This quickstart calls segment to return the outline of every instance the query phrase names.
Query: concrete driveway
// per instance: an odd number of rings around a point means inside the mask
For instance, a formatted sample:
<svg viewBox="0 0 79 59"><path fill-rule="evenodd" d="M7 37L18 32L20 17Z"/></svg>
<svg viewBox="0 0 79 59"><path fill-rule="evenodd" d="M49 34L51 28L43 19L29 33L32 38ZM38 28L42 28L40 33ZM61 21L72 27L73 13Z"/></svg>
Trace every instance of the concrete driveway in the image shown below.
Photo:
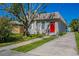
<svg viewBox="0 0 79 59"><path fill-rule="evenodd" d="M41 46L26 53L26 55L30 55L43 56L77 56L77 52L76 47L75 37L74 33L67 33L67 34L63 36L49 42Z"/></svg>

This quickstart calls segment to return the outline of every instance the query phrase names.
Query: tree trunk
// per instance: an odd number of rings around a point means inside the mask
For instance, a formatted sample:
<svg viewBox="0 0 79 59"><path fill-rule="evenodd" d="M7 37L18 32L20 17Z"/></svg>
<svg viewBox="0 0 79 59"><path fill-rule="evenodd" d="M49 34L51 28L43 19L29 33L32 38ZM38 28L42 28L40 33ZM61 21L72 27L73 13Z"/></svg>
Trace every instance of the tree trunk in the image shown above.
<svg viewBox="0 0 79 59"><path fill-rule="evenodd" d="M29 36L30 35L28 30L28 26L26 26L28 25L24 26L24 31L23 35L25 36Z"/></svg>
<svg viewBox="0 0 79 59"><path fill-rule="evenodd" d="M27 27L25 28L23 29L25 29L24 32L24 36L29 36L30 35Z"/></svg>

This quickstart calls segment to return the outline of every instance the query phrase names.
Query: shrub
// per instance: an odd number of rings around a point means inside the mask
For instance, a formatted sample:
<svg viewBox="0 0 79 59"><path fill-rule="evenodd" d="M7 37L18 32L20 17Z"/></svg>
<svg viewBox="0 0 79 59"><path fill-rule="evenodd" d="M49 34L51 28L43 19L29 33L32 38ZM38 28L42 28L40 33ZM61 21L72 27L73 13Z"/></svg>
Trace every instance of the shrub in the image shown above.
<svg viewBox="0 0 79 59"><path fill-rule="evenodd" d="M21 40L23 36L22 34L11 34L8 39L7 41L14 41Z"/></svg>
<svg viewBox="0 0 79 59"><path fill-rule="evenodd" d="M36 38L43 37L45 35L43 34L33 34L29 36Z"/></svg>
<svg viewBox="0 0 79 59"><path fill-rule="evenodd" d="M23 38L24 40L28 40L36 38L43 37L45 35L43 34L33 34L27 37L28 36L25 36Z"/></svg>
<svg viewBox="0 0 79 59"><path fill-rule="evenodd" d="M23 36L20 34L10 34L9 37L3 39L6 39L2 41L0 41L1 42L10 42L17 41L21 40Z"/></svg>

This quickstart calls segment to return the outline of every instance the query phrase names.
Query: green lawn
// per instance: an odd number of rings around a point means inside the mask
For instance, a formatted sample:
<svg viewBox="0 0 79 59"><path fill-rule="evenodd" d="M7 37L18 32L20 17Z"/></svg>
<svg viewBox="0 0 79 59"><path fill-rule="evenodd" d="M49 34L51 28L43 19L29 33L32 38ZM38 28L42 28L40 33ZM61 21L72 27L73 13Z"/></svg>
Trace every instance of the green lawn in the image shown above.
<svg viewBox="0 0 79 59"><path fill-rule="evenodd" d="M61 32L60 31L59 36L62 36L66 34L66 32Z"/></svg>
<svg viewBox="0 0 79 59"><path fill-rule="evenodd" d="M35 38L43 37L44 35L43 34L34 34L34 35L31 35L27 37L26 36L23 36L21 34L12 34L10 35L12 38L8 39L9 41L6 42L0 42L0 47L7 46L8 45L19 43L25 41L31 40ZM12 39L13 38L13 39Z"/></svg>
<svg viewBox="0 0 79 59"><path fill-rule="evenodd" d="M79 33L77 32L75 32L76 44L77 44L78 54L79 52Z"/></svg>
<svg viewBox="0 0 79 59"><path fill-rule="evenodd" d="M51 36L47 38L45 38L43 39L29 44L16 48L15 48L11 50L15 50L21 52L27 52L31 50L40 46L49 41L53 40L55 37L56 36Z"/></svg>

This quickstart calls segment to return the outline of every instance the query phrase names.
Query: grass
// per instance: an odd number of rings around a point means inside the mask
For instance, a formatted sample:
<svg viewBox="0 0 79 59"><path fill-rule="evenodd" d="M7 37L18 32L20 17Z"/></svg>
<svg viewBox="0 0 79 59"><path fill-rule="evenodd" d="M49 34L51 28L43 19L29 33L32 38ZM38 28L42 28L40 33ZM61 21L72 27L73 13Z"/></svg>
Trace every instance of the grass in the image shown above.
<svg viewBox="0 0 79 59"><path fill-rule="evenodd" d="M56 36L49 36L51 37L45 38L43 39L29 44L22 46L12 49L13 50L19 51L20 52L27 52L31 50L40 46L49 41L53 40L55 37Z"/></svg>
<svg viewBox="0 0 79 59"><path fill-rule="evenodd" d="M60 32L59 35L61 36L67 33L65 32Z"/></svg>
<svg viewBox="0 0 79 59"><path fill-rule="evenodd" d="M43 34L34 34L27 37L27 36L23 36L21 34L12 34L10 35L12 38L8 39L8 40L11 40L6 42L2 42L2 43L0 43L0 47L7 46L8 45L19 43L25 41L31 40L35 38L43 37L44 36ZM12 39L13 38L13 39Z"/></svg>
<svg viewBox="0 0 79 59"><path fill-rule="evenodd" d="M78 52L79 54L79 33L77 32L75 32L75 35L77 47Z"/></svg>

